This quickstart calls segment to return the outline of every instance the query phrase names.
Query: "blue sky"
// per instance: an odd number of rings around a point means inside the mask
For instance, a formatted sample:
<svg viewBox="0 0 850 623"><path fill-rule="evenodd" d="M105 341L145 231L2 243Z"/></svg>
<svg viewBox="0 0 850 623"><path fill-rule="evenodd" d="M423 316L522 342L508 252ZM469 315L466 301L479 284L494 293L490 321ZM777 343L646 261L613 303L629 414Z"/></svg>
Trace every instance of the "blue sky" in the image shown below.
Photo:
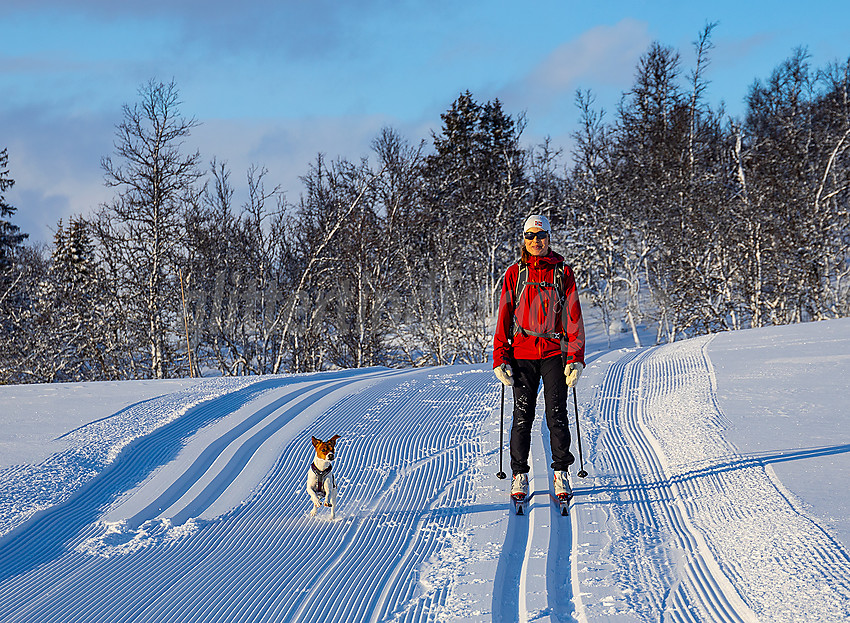
<svg viewBox="0 0 850 623"><path fill-rule="evenodd" d="M631 87L636 62L654 40L681 52L683 74L693 66L693 43L706 24L715 21L708 96L714 104L723 100L730 115L741 116L747 91L755 79L763 80L799 46L808 47L813 68L850 58L850 1L838 0L791 3L716 0L710 3L626 0L571 1L435 0L292 1L152 0L127 4L110 0L4 0L0 26L0 149L8 147L10 176L17 181L6 198L19 209L13 220L36 241L49 241L59 219L87 213L114 193L103 186L102 157L112 154L115 126L121 121L122 105L136 103L140 86L151 79L176 82L182 96L181 114L201 121L186 147L200 150L206 162L215 157L228 163L235 186L244 187L245 172L252 163L268 168L268 181L281 184L292 202L302 191L298 180L318 153L360 159L383 126L392 126L414 144L440 129L440 116L465 89L482 102L498 97L509 114L527 114L526 143L533 146L547 136L568 152L577 117L573 99L577 89L592 89L599 105L612 113L620 95Z"/></svg>

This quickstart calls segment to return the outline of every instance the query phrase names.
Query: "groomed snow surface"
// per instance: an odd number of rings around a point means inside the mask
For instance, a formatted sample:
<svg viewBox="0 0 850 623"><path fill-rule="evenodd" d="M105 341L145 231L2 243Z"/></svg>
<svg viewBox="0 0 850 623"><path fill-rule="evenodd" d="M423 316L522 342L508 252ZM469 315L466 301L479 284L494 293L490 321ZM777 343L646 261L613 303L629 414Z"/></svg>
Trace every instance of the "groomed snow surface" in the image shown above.
<svg viewBox="0 0 850 623"><path fill-rule="evenodd" d="M501 392L488 365L403 370L367 369L275 377L0 387L0 622L195 622L514 621L721 622L850 621L850 503L846 485L850 467L850 319L715 335L659 347L594 352L577 389L586 479L573 478L576 493L569 517L561 517L550 496L551 472L545 425L532 444L531 500L525 517L509 513L508 480L498 480ZM340 500L334 522L326 508L313 518L305 486L314 436L324 439L340 434L335 468ZM504 434L507 441L512 401L507 391Z"/></svg>

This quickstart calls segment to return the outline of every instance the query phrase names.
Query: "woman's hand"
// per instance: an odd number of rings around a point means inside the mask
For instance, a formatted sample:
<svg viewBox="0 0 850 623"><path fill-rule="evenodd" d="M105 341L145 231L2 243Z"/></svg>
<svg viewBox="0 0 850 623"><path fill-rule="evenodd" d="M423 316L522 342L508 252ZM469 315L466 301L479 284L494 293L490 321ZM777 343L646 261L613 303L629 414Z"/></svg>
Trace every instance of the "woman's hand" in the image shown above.
<svg viewBox="0 0 850 623"><path fill-rule="evenodd" d="M497 377L504 385L509 386L513 386L514 382L512 369L510 365L503 362L500 366L494 368L494 372Z"/></svg>
<svg viewBox="0 0 850 623"><path fill-rule="evenodd" d="M566 382L569 387L575 387L576 384L584 368L583 364L579 362L572 362L566 365L564 373L566 377Z"/></svg>

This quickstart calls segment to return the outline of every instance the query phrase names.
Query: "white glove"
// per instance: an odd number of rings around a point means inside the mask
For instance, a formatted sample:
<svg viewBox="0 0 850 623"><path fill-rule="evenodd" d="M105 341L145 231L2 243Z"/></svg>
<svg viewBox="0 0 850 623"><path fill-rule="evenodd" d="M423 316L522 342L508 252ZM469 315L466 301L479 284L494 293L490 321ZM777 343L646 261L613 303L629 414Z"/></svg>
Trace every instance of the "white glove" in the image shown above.
<svg viewBox="0 0 850 623"><path fill-rule="evenodd" d="M572 362L566 365L564 373L566 377L566 382L569 387L574 387L579 379L584 368L584 364L577 362Z"/></svg>
<svg viewBox="0 0 850 623"><path fill-rule="evenodd" d="M503 362L500 366L494 368L494 372L497 377L504 385L509 386L513 386L514 384L512 369L510 365Z"/></svg>

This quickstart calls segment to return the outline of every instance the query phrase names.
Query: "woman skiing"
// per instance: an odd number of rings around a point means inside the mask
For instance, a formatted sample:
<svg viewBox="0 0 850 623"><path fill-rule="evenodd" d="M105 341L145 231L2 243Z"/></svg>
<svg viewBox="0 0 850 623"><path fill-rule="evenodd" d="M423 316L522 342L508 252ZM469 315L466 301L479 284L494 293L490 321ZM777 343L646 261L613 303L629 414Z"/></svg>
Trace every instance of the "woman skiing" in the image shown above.
<svg viewBox="0 0 850 623"><path fill-rule="evenodd" d="M569 449L571 440L568 422L567 399L568 387L574 387L584 368L585 333L574 273L562 257L549 248L550 225L546 215L532 215L524 222L522 258L508 268L504 277L493 351L494 372L502 383L513 387L514 405L510 442L511 467L513 474L511 494L515 500L523 500L528 494L528 459L539 384L542 378L547 422L550 434L555 495L564 500L572 496L568 468L575 460Z"/></svg>

